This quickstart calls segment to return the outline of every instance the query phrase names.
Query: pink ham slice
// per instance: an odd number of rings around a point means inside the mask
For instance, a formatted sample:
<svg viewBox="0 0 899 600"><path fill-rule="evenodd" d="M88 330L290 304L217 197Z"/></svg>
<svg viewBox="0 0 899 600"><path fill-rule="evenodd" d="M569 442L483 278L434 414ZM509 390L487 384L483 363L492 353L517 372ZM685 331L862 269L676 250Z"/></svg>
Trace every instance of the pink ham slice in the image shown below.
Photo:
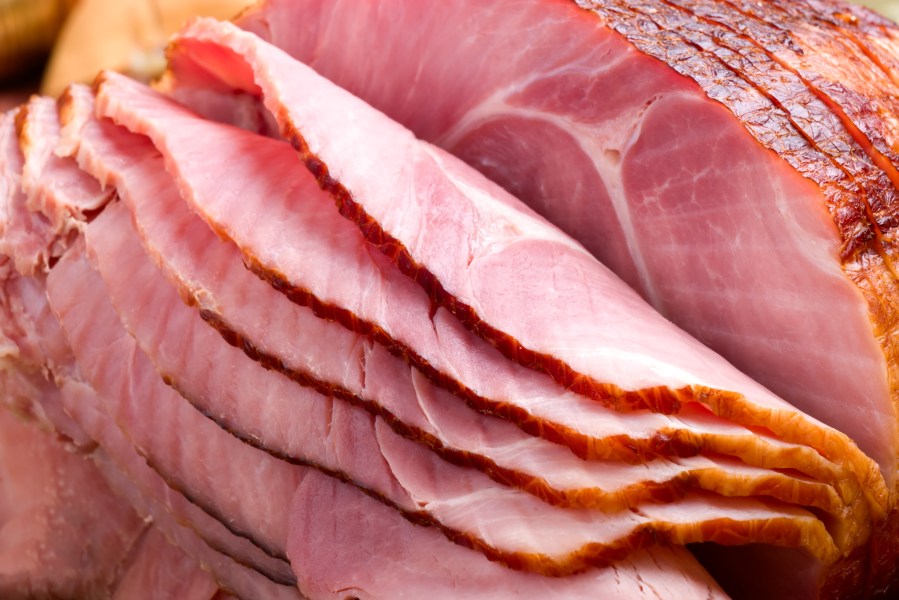
<svg viewBox="0 0 899 600"><path fill-rule="evenodd" d="M95 307L80 300L89 297L92 286L102 286L102 282L79 253L71 249L52 271L48 280L48 294L51 306L60 319L81 371L105 404L105 412L111 415L148 461L173 485L241 536L251 537L256 544L275 557L284 555L284 522L287 502L296 484L297 472L293 468L233 439L195 411L173 390L165 385L150 363L125 333L107 302L105 310L90 310ZM190 437L182 437L181 431L191 431ZM265 494L256 493L256 487L267 490ZM149 402L153 410L146 410Z"/></svg>
<svg viewBox="0 0 899 600"><path fill-rule="evenodd" d="M0 596L7 598L34 597L73 598L101 597L113 587L124 556L128 554L146 526L128 505L113 495L98 472L83 456L69 452L52 434L18 418L5 408L0 407L0 509Z"/></svg>
<svg viewBox="0 0 899 600"><path fill-rule="evenodd" d="M678 419L642 412L628 413L626 419L594 402L559 388L540 375L514 365L473 336L462 334L457 322L439 311L430 321L428 300L422 292L381 257L365 248L348 223L310 203L298 203L297 198L315 197L307 175L297 171L295 159L287 154L282 144L206 123L147 91L110 74L100 89L100 112L119 113L122 123L153 134L165 154L186 199L221 235L224 231L241 245L246 260L260 268L260 260L271 264L263 274L290 273L289 281L302 282L290 299L309 304L323 316L342 316L343 324L361 333L373 332L377 339L405 356L421 352L425 360L413 362L434 376L433 364L452 375L437 378L471 401L471 393L461 382L489 389L500 400L479 402L475 393L475 408L488 408L514 420L529 432L568 442L590 457L592 445L599 446L603 438L634 427L663 435L672 430L710 450L737 456L758 466L794 468L840 486L853 484L813 449L789 444L688 408ZM215 167L190 148L197 141L196 128L203 128L203 138L234 157L215 156L215 164L229 164L233 167L214 179L207 176ZM266 248L270 239L291 240L275 253ZM247 202L265 202L257 209L247 210ZM384 330L400 331L392 335L410 342L399 343ZM358 290L377 290L382 296L366 295ZM251 217L264 212L269 218L260 221ZM303 269L303 264L317 264L316 269ZM356 317L361 314L371 315L366 322ZM489 376L485 376L484 364L490 364ZM312 297L306 290L322 290ZM844 488L848 500L855 495ZM253 161L243 159L252 153ZM571 431L574 441L565 437Z"/></svg>
<svg viewBox="0 0 899 600"><path fill-rule="evenodd" d="M381 598L485 598L494 599L528 597L575 598L593 597L612 598L635 598L650 595L657 598L722 598L726 596L683 549L656 549L644 551L610 567L564 578L547 578L504 569L467 549L451 544L431 529L418 527L396 517L394 513L352 487L309 470L301 483L293 502L288 551L295 564L300 582L311 598L342 600L353 597L362 600Z"/></svg>
<svg viewBox="0 0 899 600"><path fill-rule="evenodd" d="M41 214L27 210L25 196L21 188L21 178L24 159L20 150L15 129L15 113L6 113L0 116L0 254L10 258L10 267L25 275L31 275L44 271L50 261L61 254L63 250L58 243L48 219Z"/></svg>
<svg viewBox="0 0 899 600"><path fill-rule="evenodd" d="M884 248L890 246L896 191L895 127L886 115L895 113L897 27L867 11L837 2L810 3L697 0L623 2L526 0L499 3L454 0L426 10L404 0L335 3L316 0L267 0L239 22L428 139L466 160L568 231L664 313L798 407L845 432L881 465L888 482L895 481L897 446L895 332L895 280ZM395 35L399 15L416 24Z"/></svg>
<svg viewBox="0 0 899 600"><path fill-rule="evenodd" d="M135 598L142 598L146 600L225 600L218 596L220 590L209 574L201 570L196 562L179 549L168 542L157 527L149 527L133 548L123 573L117 581L114 592L111 596L111 600L129 600Z"/></svg>
<svg viewBox="0 0 899 600"><path fill-rule="evenodd" d="M47 218L54 232L63 240L73 237L80 225L109 201L111 192L102 190L95 180L81 170L71 158L58 156L55 152L60 139L60 125L56 102L49 97L33 96L18 116L17 128L20 148L24 159L21 185L26 197L26 207L33 212L39 212Z"/></svg>
<svg viewBox="0 0 899 600"><path fill-rule="evenodd" d="M317 319L311 312L295 305L246 271L236 248L218 242L212 231L186 208L173 184L163 175L161 160L149 144L123 131L84 126L78 142L78 155L99 179L113 182L120 196L133 211L147 247L169 277L223 335L257 361L319 391L344 398L385 419L398 433L421 439L453 462L476 465L499 482L516 485L553 503L613 510L651 500L672 499L694 486L728 495L770 495L783 500L839 512L841 503L832 490L817 484L719 459L714 461L701 457L681 459L675 464L657 460L640 469L612 462L583 462L562 448L528 436L503 421L484 418L446 397L446 393L410 373L399 361L338 325ZM195 348L207 347L201 334L184 346L174 334L167 343L179 347L166 351L159 347L154 351L147 346L147 335L136 337L150 357L168 356L168 367L155 358L157 366L174 377L174 366L189 364ZM134 323L149 322L153 313L175 315L180 307L163 308L152 289L128 292L146 296L147 307L127 308L126 326L135 334ZM120 220L90 230L100 237L105 230L131 229L131 223ZM284 442L270 442L255 429L241 435L283 448ZM120 258L127 253L123 236L118 236L120 248L107 253ZM364 366L359 373L347 370L347 364ZM172 325L167 330L187 332L187 326ZM197 393L195 397L221 397L220 393ZM239 422L246 429L247 421L231 417L230 427ZM264 320L257 306L266 306Z"/></svg>

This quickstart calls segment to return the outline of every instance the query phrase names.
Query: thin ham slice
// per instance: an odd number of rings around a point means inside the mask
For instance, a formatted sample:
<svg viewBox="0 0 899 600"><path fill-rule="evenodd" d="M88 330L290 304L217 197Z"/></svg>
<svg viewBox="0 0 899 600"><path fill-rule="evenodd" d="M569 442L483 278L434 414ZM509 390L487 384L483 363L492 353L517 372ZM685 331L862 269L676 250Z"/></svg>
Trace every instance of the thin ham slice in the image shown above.
<svg viewBox="0 0 899 600"><path fill-rule="evenodd" d="M527 597L582 598L597 595L607 598L632 598L652 594L659 598L722 598L726 596L684 550L658 548L633 555L627 560L607 568L565 578L545 578L504 569L469 550L449 543L433 530L415 526L397 517L393 512L351 487L310 470L302 481L293 502L288 551L297 568L298 577L311 598L342 600L352 597L362 600L380 598L512 598ZM333 548L333 552L322 552L322 548Z"/></svg>
<svg viewBox="0 0 899 600"><path fill-rule="evenodd" d="M25 275L33 275L45 270L52 258L60 255L63 250L58 243L49 221L44 215L29 210L26 205L26 199L21 187L21 178L24 159L20 150L15 127L16 112L0 114L0 255L6 256L10 262L10 267Z"/></svg>
<svg viewBox="0 0 899 600"><path fill-rule="evenodd" d="M23 157L23 169L21 179L21 187L26 196L26 208L46 216L55 234L64 240L71 239L82 223L108 202L111 196L108 190L103 191L96 181L78 167L73 159L56 155L56 149L60 139L60 120L55 101L50 97L33 96L20 112L17 118L17 128L19 144Z"/></svg>

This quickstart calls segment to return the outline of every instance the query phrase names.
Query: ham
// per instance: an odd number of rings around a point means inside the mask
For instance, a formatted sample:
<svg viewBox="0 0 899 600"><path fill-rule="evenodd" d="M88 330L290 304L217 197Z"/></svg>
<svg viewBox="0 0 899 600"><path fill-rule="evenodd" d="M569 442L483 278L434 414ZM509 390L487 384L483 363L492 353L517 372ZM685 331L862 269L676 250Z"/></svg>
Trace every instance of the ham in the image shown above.
<svg viewBox="0 0 899 600"><path fill-rule="evenodd" d="M720 2L713 0L614 2L591 1L445 2L431 11L393 0L367 4L270 0L244 15L239 24L277 45L427 139L468 161L573 235L662 312L797 407L843 431L880 464L890 485L895 480L897 445L893 349L895 270L891 258L892 199L896 192L895 126L889 115L895 111L896 26L866 11L839 2ZM397 13L417 24L396 37Z"/></svg>
<svg viewBox="0 0 899 600"><path fill-rule="evenodd" d="M220 329L223 336L261 364L315 390L337 396L378 416L402 435L422 441L452 462L475 465L497 481L517 486L555 504L611 509L680 494L694 486L731 496L762 494L834 511L841 504L832 491L812 483L773 472L743 467L738 463L697 457L681 459L677 464L657 460L640 469L607 461L599 463L581 461L564 449L528 436L499 420L481 418L420 377L411 376L398 360L335 324L319 320L307 310L298 307L246 271L235 248L217 242L212 231L187 210L174 187L159 176L162 168L135 137L110 131L103 135L87 128L79 141L79 156L99 178L115 182L118 193L133 212L147 248L204 319ZM191 348L215 347L215 342L194 340L188 348L178 341L171 350L163 350L167 333L156 334L136 335L145 350L172 379L180 366L190 364ZM153 287L138 291L130 283L122 289L134 297L127 321L133 334L137 323L155 322L151 314L173 315L184 308L165 308ZM268 321L260 323L249 297L267 306ZM122 239L117 249L106 252L119 263L128 252ZM264 446L269 438L256 428L241 435L246 439L259 439ZM104 225L95 232L131 228L130 223ZM227 397L227 392L195 392L194 397ZM166 330L188 332L190 318L182 325L169 325ZM361 373L349 374L345 365L365 365ZM241 419L230 416L228 428L233 429ZM206 406L205 412L233 413ZM148 336L161 337L159 342L150 342ZM273 443L283 451L285 441ZM158 344L155 353L146 344ZM179 335L169 335L170 345Z"/></svg>
<svg viewBox="0 0 899 600"><path fill-rule="evenodd" d="M265 371L231 348L189 308L182 305L140 247L123 206L109 208L88 227L85 238L121 320L167 381L201 411L237 437L286 460L315 467L357 485L415 521L434 525L449 537L513 567L559 575L578 571L589 565L605 564L647 540L646 531L654 531L653 539L669 538L680 543L705 540L706 534L726 543L745 538L792 545L803 535L826 554L833 551L819 523L798 511L768 509L749 500L721 502L712 497L688 493L679 504L643 505L635 517L608 509L608 513L555 509L530 496L498 486L477 473L441 462L436 456L399 438L382 420L309 391L292 389L293 383L276 372ZM693 505L716 505L715 518L730 521L723 536L692 522ZM151 184L140 189L154 199L160 196ZM307 416L291 428L287 424L297 412ZM153 164L148 158L135 164Z"/></svg>
<svg viewBox="0 0 899 600"><path fill-rule="evenodd" d="M43 214L49 221L52 229L61 239L61 243L71 239L76 228L109 201L110 193L101 189L95 180L81 170L73 159L56 155L56 148L60 140L60 118L54 101L50 98L34 96L17 116L19 146L23 156L21 187L26 196L26 207L33 212Z"/></svg>
<svg viewBox="0 0 899 600"><path fill-rule="evenodd" d="M242 135L236 130L206 128L206 140L216 139L218 148L234 148L235 156L225 162L233 168L215 179L206 176L214 166L199 162L190 145L196 138L188 122L162 128L166 116L192 118L150 93L109 74L99 93L100 111L115 111L142 116L141 121L127 120L133 128L151 128L182 188L183 197L221 234L223 230L238 240L248 264L258 263L255 252L268 253L266 239L296 240L272 254L270 265L258 267L266 279L274 273L289 272L293 287L287 294L297 303L308 304L323 317L340 319L344 325L360 333L374 333L377 340L423 369L425 374L470 401L474 395L477 409L491 409L536 434L559 440L552 430L580 433L585 455L610 433L628 429L635 414L656 422L659 430L683 429L682 422L690 423L682 437L696 441L697 433L711 451L734 454L745 461L767 467L789 467L829 481L839 480L837 486L853 485L839 474L840 469L822 458L818 452L750 431L702 412L688 409L676 419L643 413L628 414L628 421L620 421L619 414L571 392L560 393L560 388L528 370L516 368L476 337L463 335L456 320L438 315L431 321L427 297L357 239L350 226L332 213L318 210L314 203L298 205L291 195L258 189L260 182L284 190L302 189L311 195L316 193L280 143L270 142L264 155L255 137ZM509 400L477 403L483 397L469 392L461 382L493 388L496 398L511 399L520 407L507 407ZM240 221L262 213L262 204L246 211L246 202L263 202L271 220L251 222ZM303 269L300 265L320 263L326 255L333 268ZM494 373L509 373L508 378L486 377L483 366L488 359ZM267 165L265 180L248 174L259 172L261 163ZM377 289L382 296L361 296L359 290ZM476 354L465 351L472 345L484 350ZM250 162L238 158L251 152L255 159ZM218 193L222 185L232 191L226 195ZM357 288L346 285L352 282L367 282ZM434 373L433 365L444 365L441 372ZM360 320L361 314L372 314L371 320ZM386 334L388 326L395 334L400 340ZM532 427L535 416L541 428ZM544 430L544 420L552 429ZM194 118L193 127L202 125ZM576 453L581 444L573 443Z"/></svg>
<svg viewBox="0 0 899 600"><path fill-rule="evenodd" d="M166 386L151 364L122 329L108 300L96 293L103 290L102 282L78 250L70 253L54 268L48 281L48 294L51 306L58 316L86 381L95 389L103 411L112 418L143 457L166 482L230 530L235 536L245 538L275 560L284 557L284 508L294 490L296 474L290 467L233 439L191 408L174 390ZM266 495L257 495L247 482L251 474L265 483ZM183 441L178 434L182 430L194 430L197 434ZM94 290L93 297L107 303L87 302L92 297L88 290ZM152 413L140 409L146 403L152 403ZM285 565L278 568L283 574Z"/></svg>
<svg viewBox="0 0 899 600"><path fill-rule="evenodd" d="M378 0L355 11L350 3L269 0L231 24L196 19L173 40L164 89L223 124L212 122L119 75L102 74L93 88L71 87L58 107L40 97L0 120L0 315L0 378L5 404L28 415L95 460L106 482L147 522L147 549L172 540L185 554L134 562L119 594L138 593L149 573L182 572L185 593L284 598L553 595L713 597L724 593L682 548L689 543L713 576L736 596L867 597L888 591L895 577L895 419L890 388L889 305L891 204L899 173L892 165L897 127L881 116L893 111L892 28L856 11L812 17L808 27L791 5L695 0L567 3L551 0L467 4L451 0L429 11ZM817 303L838 305L818 339L792 324L798 314L820 321ZM850 353L865 382L855 384L832 360L835 347ZM305 34L280 51L246 30L276 41L301 17ZM830 44L876 73L868 80L821 48ZM390 39L397 15L422 24L404 40ZM508 193L509 189L580 237L583 246ZM338 52L332 40L358 38L367 55L354 62L355 47ZM762 289L784 306L745 300ZM303 56L349 92L290 57ZM646 300L700 337L696 340L658 313ZM702 342L713 344L750 374L740 372ZM460 39L458 18L478 25ZM197 563L212 575L194 579Z"/></svg>
<svg viewBox="0 0 899 600"><path fill-rule="evenodd" d="M60 255L61 249L53 247L56 240L49 221L44 215L28 210L24 193L21 187L21 179L24 160L19 146L15 128L16 116L22 109L12 113L4 113L0 118L0 179L2 186L0 193L0 253L4 255L12 268L25 275L32 275L38 273L50 262L52 257Z"/></svg>
<svg viewBox="0 0 899 600"><path fill-rule="evenodd" d="M856 464L866 481L872 468L845 437L796 416L796 410L741 376L652 312L578 247L500 191L460 166L452 157L416 140L409 132L257 38L212 21L199 21L179 34L172 51L173 71L177 76L179 56L196 63L231 86L248 93L256 89L323 188L334 196L344 216L356 221L368 240L388 254L411 277L419 281L434 301L517 362L542 370L558 381L608 406L648 408L661 412L676 412L682 403L699 402L738 423L770 429L785 439L812 439L823 454L836 452ZM551 307L529 312L527 300L548 289L555 291ZM99 111L127 123L128 109L111 98ZM355 114L365 127L339 127L343 114ZM517 264L529 265L528 278L514 275ZM474 229L482 235L474 239L451 239ZM504 302L514 301L522 312L503 311ZM602 307L578 298L604 298ZM746 389L748 398L728 391ZM432 236L419 235L425 229L436 231ZM394 190L408 190L399 199ZM489 296L501 288L504 296Z"/></svg>
<svg viewBox="0 0 899 600"><path fill-rule="evenodd" d="M145 527L128 505L112 494L100 475L84 457L68 452L54 436L18 418L5 408L0 408L0 429L4 443L0 450L0 591L4 597L25 597L29 595L66 598L95 597L114 587L122 556L127 555Z"/></svg>

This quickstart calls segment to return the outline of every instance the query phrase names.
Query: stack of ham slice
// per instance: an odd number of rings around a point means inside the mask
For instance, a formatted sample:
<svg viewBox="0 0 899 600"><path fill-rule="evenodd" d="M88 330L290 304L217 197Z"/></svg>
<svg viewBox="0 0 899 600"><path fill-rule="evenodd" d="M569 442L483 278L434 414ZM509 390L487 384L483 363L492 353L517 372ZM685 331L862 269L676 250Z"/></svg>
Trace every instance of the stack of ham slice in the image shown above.
<svg viewBox="0 0 899 600"><path fill-rule="evenodd" d="M0 238L4 353L0 378L5 402L89 454L110 487L153 527L152 548L181 547L170 568L199 591L198 563L224 592L241 598L604 597L710 598L726 594L684 546L700 542L747 550L705 559L725 582L736 581L747 555L761 565L785 565L781 578L727 591L811 598L820 594L867 597L887 589L894 574L874 545L893 506L894 473L861 451L850 437L789 405L664 318L579 244L488 179L260 38L231 24L198 19L177 35L170 48L167 87L185 106L121 75L102 73L93 88L72 86L57 105L40 97L0 122L0 162L5 182ZM259 26L296 5L276 2L243 16L245 27ZM127 580L137 589L153 576L137 572Z"/></svg>
<svg viewBox="0 0 899 600"><path fill-rule="evenodd" d="M469 162L572 235L661 312L792 404L847 434L880 465L891 486L895 480L899 448L899 376L894 341L898 320L894 232L899 180L897 74L899 70L899 30L894 23L838 0L743 0L514 0L499 2L449 0L430 7L401 0L332 3L325 0L267 0L238 22L427 139Z"/></svg>

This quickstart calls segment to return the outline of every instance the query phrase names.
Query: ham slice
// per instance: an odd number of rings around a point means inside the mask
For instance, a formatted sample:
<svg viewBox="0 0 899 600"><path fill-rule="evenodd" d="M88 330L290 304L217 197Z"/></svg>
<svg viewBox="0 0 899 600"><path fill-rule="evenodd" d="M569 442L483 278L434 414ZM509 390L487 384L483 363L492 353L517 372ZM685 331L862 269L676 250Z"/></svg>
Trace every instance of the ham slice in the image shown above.
<svg viewBox="0 0 899 600"><path fill-rule="evenodd" d="M241 25L272 42L405 125L480 169L573 235L662 312L799 408L843 431L880 464L890 486L895 480L897 448L896 373L891 333L895 328L895 268L890 257L893 201L896 191L895 125L888 115L895 112L896 25L840 1L811 3L696 0L623 2L526 0L498 3L455 0L427 10L401 0L368 3L268 0L240 20ZM394 36L398 14L416 24Z"/></svg>
<svg viewBox="0 0 899 600"><path fill-rule="evenodd" d="M49 97L33 96L17 116L17 125L19 144L23 157L23 169L21 179L21 187L26 196L26 207L30 210L44 215L49 221L53 231L63 240L70 239L81 223L98 210L110 200L110 192L102 190L95 180L81 170L71 158L58 156L55 152L60 139L60 119L55 102Z"/></svg>
<svg viewBox="0 0 899 600"><path fill-rule="evenodd" d="M83 456L68 452L54 436L18 418L5 408L0 407L0 512L0 595L6 598L31 597L75 598L98 597L113 588L124 557L129 554L146 526L126 504L113 495L98 472Z"/></svg>
<svg viewBox="0 0 899 600"><path fill-rule="evenodd" d="M26 199L21 187L21 178L24 159L19 147L15 126L15 113L4 113L0 118L0 201L0 254L12 259L10 266L20 273L31 276L45 269L53 256L58 256L61 252L60 248L54 247L56 239L49 221L43 214L30 211L26 206Z"/></svg>
<svg viewBox="0 0 899 600"><path fill-rule="evenodd" d="M298 570L301 585L316 599L420 598L425 595L435 598L513 598L539 596L558 598L581 598L599 593L605 598L632 598L652 594L659 598L715 598L726 597L682 549L659 548L639 553L611 567L565 578L545 578L501 568L471 551L449 543L431 529L418 527L399 519L388 509L349 486L310 470L302 481L294 499L288 551ZM334 553L322 552L322 547L339 547Z"/></svg>

